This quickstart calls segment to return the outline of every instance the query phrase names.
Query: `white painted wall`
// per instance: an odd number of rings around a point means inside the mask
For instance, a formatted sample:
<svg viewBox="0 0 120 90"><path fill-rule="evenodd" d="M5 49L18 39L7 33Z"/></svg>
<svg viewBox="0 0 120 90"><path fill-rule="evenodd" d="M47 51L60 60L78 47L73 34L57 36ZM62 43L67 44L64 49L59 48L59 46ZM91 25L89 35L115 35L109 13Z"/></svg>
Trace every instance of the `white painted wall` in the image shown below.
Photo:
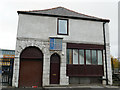
<svg viewBox="0 0 120 90"><path fill-rule="evenodd" d="M69 24L70 22L69 32L70 34L68 38L66 38L66 40L75 41L82 42L85 43L83 42L88 43L94 43L103 44L104 39L103 38L103 29L102 22L89 21L83 20L76 20L70 19L69 22L70 20Z"/></svg>
<svg viewBox="0 0 120 90"><path fill-rule="evenodd" d="M84 43L97 44L104 44L103 33L103 23L101 22L89 21L85 20L81 20L69 19L69 34L68 36L64 35L57 35L57 18L53 17L35 16L31 15L27 15L19 14L19 20L18 29L17 34L18 32L16 46L16 51L14 65L13 80L13 84L12 86L18 87L19 69L20 60L19 59L21 51L26 47L30 46L34 46L39 47L42 51L44 55L43 80L43 86L45 86L49 85L49 70L47 70L46 65L49 65L51 53L49 51L49 37L54 36L59 37L63 37L63 45L62 52L58 52L61 57L61 66L60 81L60 85L68 85L69 83L68 79L69 79L66 75L66 42ZM109 31L108 24L106 24L105 27L106 32L107 50L107 55L108 61L107 59L108 65L108 72L109 84L112 84L111 67L110 57L109 40ZM64 53L64 55L61 54ZM53 51L52 53L54 53ZM103 66L105 67L105 65ZM103 69L105 70L105 68ZM105 73L105 71L103 72ZM105 78L105 75L104 76Z"/></svg>
<svg viewBox="0 0 120 90"><path fill-rule="evenodd" d="M91 21L83 20L69 19L69 33L68 37L67 35L57 35L57 18L55 17L36 16L32 15L27 15L19 14L19 20L18 33L17 37L32 38L36 38L44 40L49 40L47 39L51 36L63 37L63 40L67 42L72 42L70 41L81 43L88 43L103 44L103 26L102 22Z"/></svg>
<svg viewBox="0 0 120 90"><path fill-rule="evenodd" d="M54 35L55 32L56 34L56 25L54 25L58 23L56 23L56 19L49 17L36 16L28 15L24 15L20 14L19 17L19 22L18 31L18 35L17 35L18 37L33 38L39 38L45 40L43 39L48 39L49 36Z"/></svg>

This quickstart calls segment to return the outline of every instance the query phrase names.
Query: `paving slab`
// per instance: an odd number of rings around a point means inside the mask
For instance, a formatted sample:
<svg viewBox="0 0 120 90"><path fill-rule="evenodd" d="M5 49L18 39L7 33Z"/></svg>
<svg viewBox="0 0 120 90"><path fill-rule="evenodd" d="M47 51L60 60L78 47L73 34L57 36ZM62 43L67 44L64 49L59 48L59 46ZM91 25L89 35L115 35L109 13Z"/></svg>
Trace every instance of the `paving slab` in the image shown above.
<svg viewBox="0 0 120 90"><path fill-rule="evenodd" d="M14 88L12 87L6 88L5 87L1 89L4 90L97 90L95 89L100 90L120 90L120 87L116 86L99 86L95 85L97 86L71 86L57 87L47 87L33 88Z"/></svg>

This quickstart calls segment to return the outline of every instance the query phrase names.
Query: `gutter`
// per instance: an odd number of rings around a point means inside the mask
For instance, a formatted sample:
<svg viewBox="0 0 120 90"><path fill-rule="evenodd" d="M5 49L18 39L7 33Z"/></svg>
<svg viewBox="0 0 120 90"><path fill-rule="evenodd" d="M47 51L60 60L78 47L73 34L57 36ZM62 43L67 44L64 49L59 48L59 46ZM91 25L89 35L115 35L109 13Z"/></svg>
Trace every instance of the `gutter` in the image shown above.
<svg viewBox="0 0 120 90"><path fill-rule="evenodd" d="M105 56L105 63L106 75L106 85L108 85L108 77L107 64L107 58L106 45L106 41L105 28L105 23L107 22L103 22L103 30L104 40L104 44Z"/></svg>

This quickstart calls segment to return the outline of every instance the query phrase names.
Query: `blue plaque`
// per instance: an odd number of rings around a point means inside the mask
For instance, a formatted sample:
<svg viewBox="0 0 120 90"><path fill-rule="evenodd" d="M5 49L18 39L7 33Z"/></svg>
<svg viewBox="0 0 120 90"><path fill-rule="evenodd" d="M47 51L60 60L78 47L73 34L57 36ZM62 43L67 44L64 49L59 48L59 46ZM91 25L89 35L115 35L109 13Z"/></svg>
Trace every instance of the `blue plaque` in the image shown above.
<svg viewBox="0 0 120 90"><path fill-rule="evenodd" d="M50 38L50 50L62 50L62 39L56 38Z"/></svg>

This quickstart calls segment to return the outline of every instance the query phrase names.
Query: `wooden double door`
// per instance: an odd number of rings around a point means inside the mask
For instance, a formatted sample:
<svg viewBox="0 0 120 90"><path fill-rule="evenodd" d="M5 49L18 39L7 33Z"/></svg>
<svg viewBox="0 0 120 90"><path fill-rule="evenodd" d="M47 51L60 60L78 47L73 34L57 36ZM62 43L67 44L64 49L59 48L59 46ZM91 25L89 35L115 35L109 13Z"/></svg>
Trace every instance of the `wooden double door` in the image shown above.
<svg viewBox="0 0 120 90"><path fill-rule="evenodd" d="M34 47L29 47L25 49L24 49L20 56L20 64L19 79L19 87L29 87L36 86L41 87L42 85L42 81L43 65L43 55L42 53L38 48Z"/></svg>
<svg viewBox="0 0 120 90"><path fill-rule="evenodd" d="M42 61L38 60L33 60L35 59L30 60L29 58L29 60L25 59L26 60L21 60L20 66L20 68L21 66L20 71L19 86L22 87L29 87L36 86L41 87L42 85Z"/></svg>

